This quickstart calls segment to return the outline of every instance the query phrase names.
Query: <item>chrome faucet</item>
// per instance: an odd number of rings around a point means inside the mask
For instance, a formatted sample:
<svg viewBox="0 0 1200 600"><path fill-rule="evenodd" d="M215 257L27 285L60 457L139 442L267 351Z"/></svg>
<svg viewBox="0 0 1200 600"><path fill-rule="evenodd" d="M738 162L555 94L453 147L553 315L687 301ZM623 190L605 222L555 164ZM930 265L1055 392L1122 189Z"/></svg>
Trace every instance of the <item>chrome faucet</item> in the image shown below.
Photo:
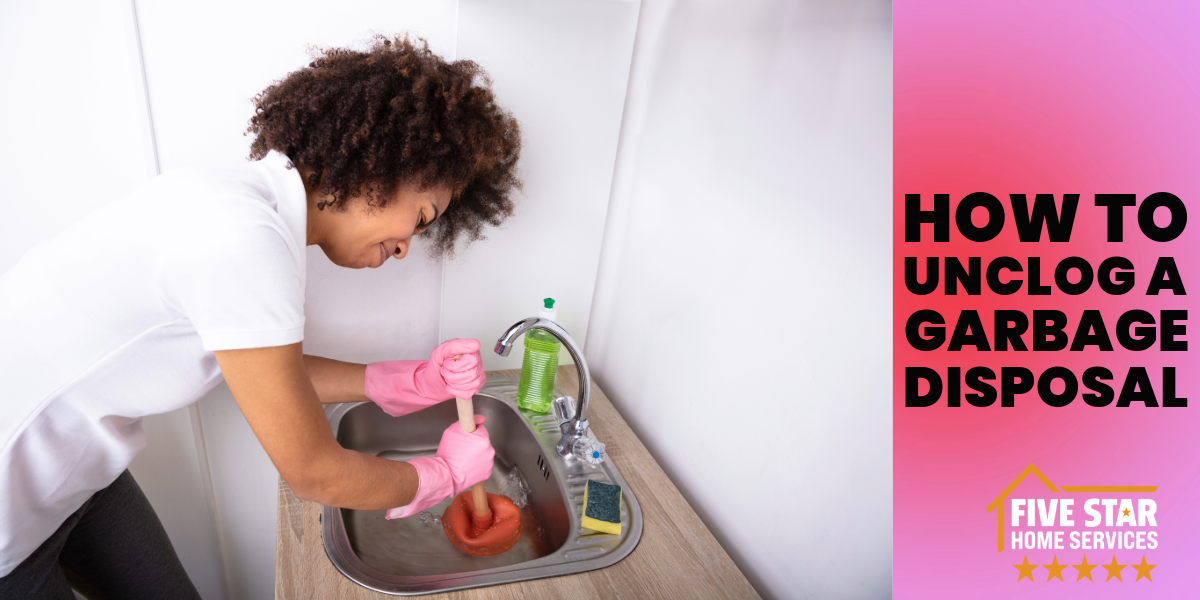
<svg viewBox="0 0 1200 600"><path fill-rule="evenodd" d="M581 350L571 336L561 327L551 320L540 318L527 318L513 325L504 333L495 346L494 351L501 356L508 356L515 341L519 336L532 329L542 329L557 338L567 350L571 356L577 369L579 382L579 397L578 410L574 410L569 397L561 397L554 400L554 411L558 417L562 437L556 447L557 452L564 457L571 456L575 443L586 436L589 426L587 412L590 393L590 374Z"/></svg>

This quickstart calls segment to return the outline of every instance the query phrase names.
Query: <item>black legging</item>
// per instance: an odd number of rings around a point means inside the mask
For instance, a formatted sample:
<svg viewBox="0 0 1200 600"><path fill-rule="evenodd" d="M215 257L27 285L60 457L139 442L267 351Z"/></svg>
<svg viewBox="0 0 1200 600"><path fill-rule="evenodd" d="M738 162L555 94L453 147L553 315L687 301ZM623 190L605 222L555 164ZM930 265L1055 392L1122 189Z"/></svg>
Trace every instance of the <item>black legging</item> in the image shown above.
<svg viewBox="0 0 1200 600"><path fill-rule="evenodd" d="M125 471L108 487L97 492L63 523L58 530L12 572L0 580L0 600L74 600L72 588L90 600L115 599L200 599L199 595L182 566L166 533L148 501L129 472Z"/></svg>

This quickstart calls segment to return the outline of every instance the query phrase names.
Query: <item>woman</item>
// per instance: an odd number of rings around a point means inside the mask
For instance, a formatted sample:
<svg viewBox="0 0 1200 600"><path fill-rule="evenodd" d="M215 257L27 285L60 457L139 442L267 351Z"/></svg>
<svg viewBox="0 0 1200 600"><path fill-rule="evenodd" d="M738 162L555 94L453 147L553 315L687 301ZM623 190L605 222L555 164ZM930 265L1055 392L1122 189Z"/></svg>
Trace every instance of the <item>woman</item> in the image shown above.
<svg viewBox="0 0 1200 600"><path fill-rule="evenodd" d="M0 598L72 598L70 585L86 595L117 598L198 598L152 509L126 469L145 442L140 418L193 403L223 379L279 473L299 498L361 510L389 509L388 518L412 515L490 476L493 453L481 416L475 434L450 426L435 455L400 463L341 449L329 429L320 403L373 400L394 416L478 391L484 380L477 340L451 340L435 348L428 360L354 365L301 354L306 245L318 245L334 263L348 268L379 267L390 257L404 259L415 234L429 235L437 252L451 251L462 234L472 241L511 213L520 143L517 122L496 104L484 72L468 60L448 63L406 39L379 39L366 51L333 49L259 94L248 132L255 135L249 164L229 169L181 170L164 175L31 250L0 279L0 556Z"/></svg>

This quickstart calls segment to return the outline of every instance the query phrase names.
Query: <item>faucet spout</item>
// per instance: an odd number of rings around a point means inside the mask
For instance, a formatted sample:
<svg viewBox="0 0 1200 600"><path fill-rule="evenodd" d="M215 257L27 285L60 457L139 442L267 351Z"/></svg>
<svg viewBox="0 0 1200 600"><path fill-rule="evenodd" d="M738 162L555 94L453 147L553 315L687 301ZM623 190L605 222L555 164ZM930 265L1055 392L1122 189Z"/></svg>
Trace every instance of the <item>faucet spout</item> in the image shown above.
<svg viewBox="0 0 1200 600"><path fill-rule="evenodd" d="M499 339L494 348L497 355L508 356L517 338L532 329L541 329L556 337L568 351L577 369L579 384L578 407L574 416L569 420L561 424L562 438L555 449L563 457L570 456L575 442L585 436L588 430L587 412L590 394L590 373L581 349L568 332L553 321L541 318L528 318L511 325Z"/></svg>

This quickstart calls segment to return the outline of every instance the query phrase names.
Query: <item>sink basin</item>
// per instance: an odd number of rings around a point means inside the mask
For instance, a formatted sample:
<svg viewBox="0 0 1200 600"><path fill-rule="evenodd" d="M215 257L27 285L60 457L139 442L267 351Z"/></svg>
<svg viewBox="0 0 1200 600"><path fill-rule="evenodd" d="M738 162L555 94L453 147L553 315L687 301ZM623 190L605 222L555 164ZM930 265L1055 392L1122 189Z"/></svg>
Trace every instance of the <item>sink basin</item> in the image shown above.
<svg viewBox="0 0 1200 600"><path fill-rule="evenodd" d="M428 510L428 514L387 521L383 511L362 511L324 506L321 512L321 526L324 549L335 567L348 578L369 589L392 595L418 595L571 574L607 567L629 556L639 541L643 526L641 510L632 491L610 461L594 466L573 458L562 459L554 450L561 434L553 416L524 411L515 404L516 378L492 378L473 400L476 414L484 415L496 456L493 473L486 483L487 492L507 495L521 507L523 531L519 542L508 551L489 557L470 556L457 549L445 536L440 519L449 499ZM393 460L433 455L445 427L457 421L456 405L451 400L403 417L391 417L371 402L326 406L326 413L336 438L343 447ZM621 535L594 534L580 527L584 484L590 479L622 486Z"/></svg>

